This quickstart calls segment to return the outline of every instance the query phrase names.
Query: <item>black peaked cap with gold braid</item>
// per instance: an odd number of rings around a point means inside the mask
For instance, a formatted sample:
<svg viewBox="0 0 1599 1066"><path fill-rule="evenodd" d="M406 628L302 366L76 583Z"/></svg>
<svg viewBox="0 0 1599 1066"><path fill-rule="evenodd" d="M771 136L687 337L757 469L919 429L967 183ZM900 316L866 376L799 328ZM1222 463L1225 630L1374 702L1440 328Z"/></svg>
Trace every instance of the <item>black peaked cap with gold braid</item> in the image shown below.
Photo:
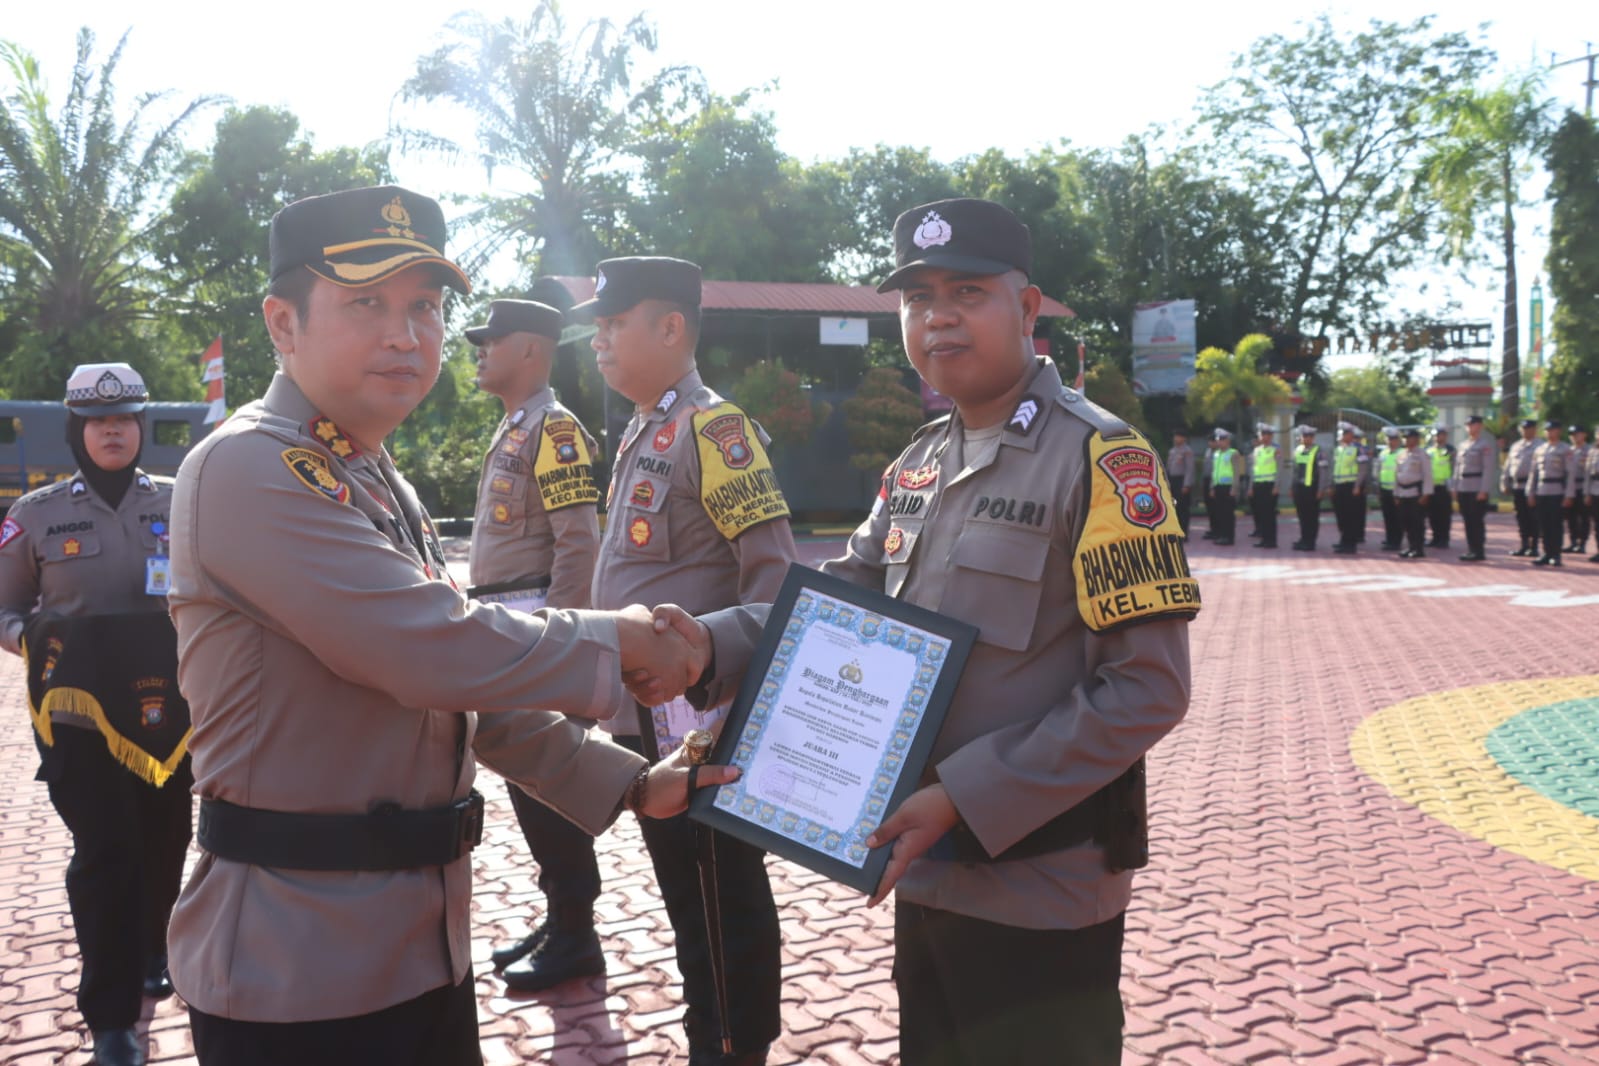
<svg viewBox="0 0 1599 1066"><path fill-rule="evenodd" d="M277 212L270 225L270 272L273 280L295 267L304 266L326 280L348 288L373 284L417 264L437 264L445 284L464 294L473 288L462 269L445 256L446 226L441 208L434 199L397 186L390 185L347 190L298 200Z"/></svg>

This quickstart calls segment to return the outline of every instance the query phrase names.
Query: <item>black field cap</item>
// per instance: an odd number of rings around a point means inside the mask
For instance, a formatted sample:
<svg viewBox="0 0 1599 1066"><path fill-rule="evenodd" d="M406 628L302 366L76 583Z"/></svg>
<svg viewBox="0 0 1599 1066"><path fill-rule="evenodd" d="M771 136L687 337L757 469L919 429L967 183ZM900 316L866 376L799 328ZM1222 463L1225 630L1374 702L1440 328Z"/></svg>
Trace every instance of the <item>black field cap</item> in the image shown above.
<svg viewBox="0 0 1599 1066"><path fill-rule="evenodd" d="M1466 420L1466 424L1483 424L1484 420L1483 416L1479 414L1471 414Z"/></svg>
<svg viewBox="0 0 1599 1066"><path fill-rule="evenodd" d="M273 280L294 267L306 266L323 279L348 288L375 283L413 265L430 263L440 266L445 283L463 294L472 291L464 272L444 255L446 228L442 212L436 200L393 185L348 190L299 200L280 210L272 219L270 230L270 273Z"/></svg>
<svg viewBox="0 0 1599 1066"><path fill-rule="evenodd" d="M1529 418L1525 418L1519 424L1522 429L1530 428L1536 428L1536 420Z"/></svg>
<svg viewBox="0 0 1599 1066"><path fill-rule="evenodd" d="M1420 427L1412 426L1405 429L1404 434L1405 438L1414 437L1420 438L1422 434Z"/></svg>
<svg viewBox="0 0 1599 1066"><path fill-rule="evenodd" d="M1031 274L1031 246L1029 229L1004 206L987 200L960 198L937 201L914 208L899 215L894 226L895 269L876 289L881 293L905 287L907 275L922 267L937 267L977 275L991 275L1016 270Z"/></svg>
<svg viewBox="0 0 1599 1066"><path fill-rule="evenodd" d="M573 317L587 321L599 316L612 316L627 310L649 298L696 307L701 303L702 270L696 263L668 257L625 257L602 261L597 267L595 297L572 308Z"/></svg>
<svg viewBox="0 0 1599 1066"><path fill-rule="evenodd" d="M485 324L466 329L463 334L470 343L480 346L492 339L523 331L559 341L564 317L559 310L542 303L524 300L496 300L491 303L488 318Z"/></svg>
<svg viewBox="0 0 1599 1066"><path fill-rule="evenodd" d="M1544 427L1545 430L1552 429L1563 429L1564 427L1560 421L1555 419L1550 419L1545 422Z"/></svg>
<svg viewBox="0 0 1599 1066"><path fill-rule="evenodd" d="M527 294L527 299L552 307L564 314L573 307L574 300L570 291L561 281L551 276L542 276L534 281Z"/></svg>

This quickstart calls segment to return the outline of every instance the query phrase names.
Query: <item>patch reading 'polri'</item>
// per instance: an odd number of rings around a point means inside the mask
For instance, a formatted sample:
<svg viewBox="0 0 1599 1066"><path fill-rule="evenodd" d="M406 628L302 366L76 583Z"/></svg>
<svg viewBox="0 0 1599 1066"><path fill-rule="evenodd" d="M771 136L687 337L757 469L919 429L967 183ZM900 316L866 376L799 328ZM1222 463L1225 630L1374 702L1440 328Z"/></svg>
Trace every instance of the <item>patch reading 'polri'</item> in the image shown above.
<svg viewBox="0 0 1599 1066"><path fill-rule="evenodd" d="M1191 619L1200 609L1200 587L1188 568L1181 527L1174 509L1166 505L1169 494L1164 471L1142 435L1119 435L1113 440L1097 432L1087 440L1086 514L1073 558L1079 612L1086 625L1098 632L1157 617Z"/></svg>
<svg viewBox="0 0 1599 1066"><path fill-rule="evenodd" d="M329 499L341 504L349 501L350 488L332 474L327 459L318 452L302 448L290 448L281 452L284 463L304 485Z"/></svg>

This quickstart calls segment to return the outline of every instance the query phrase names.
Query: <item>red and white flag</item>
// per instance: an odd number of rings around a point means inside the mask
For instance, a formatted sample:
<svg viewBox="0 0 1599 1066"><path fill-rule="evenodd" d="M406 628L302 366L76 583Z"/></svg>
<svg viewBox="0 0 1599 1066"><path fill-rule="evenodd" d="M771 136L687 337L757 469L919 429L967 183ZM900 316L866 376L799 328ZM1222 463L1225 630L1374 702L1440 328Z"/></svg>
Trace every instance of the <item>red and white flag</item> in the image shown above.
<svg viewBox="0 0 1599 1066"><path fill-rule="evenodd" d="M224 377L222 339L219 334L208 347L200 358L202 370L202 381L206 386L206 402L210 405L204 419L204 424L211 425L222 421L226 416L226 407L224 395Z"/></svg>
<svg viewBox="0 0 1599 1066"><path fill-rule="evenodd" d="M1077 351L1079 367L1073 388L1080 393L1085 393L1085 382L1084 378L1086 363L1085 343L1079 341L1077 345Z"/></svg>

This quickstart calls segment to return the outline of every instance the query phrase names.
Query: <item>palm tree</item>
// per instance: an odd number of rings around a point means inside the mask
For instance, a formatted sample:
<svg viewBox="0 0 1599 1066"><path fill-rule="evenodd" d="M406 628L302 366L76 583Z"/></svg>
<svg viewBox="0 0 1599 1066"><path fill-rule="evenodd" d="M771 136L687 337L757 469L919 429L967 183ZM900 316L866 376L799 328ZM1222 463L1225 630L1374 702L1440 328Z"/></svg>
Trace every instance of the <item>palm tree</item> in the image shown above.
<svg viewBox="0 0 1599 1066"><path fill-rule="evenodd" d="M97 70L91 63L94 35L87 27L79 31L71 85L58 115L54 115L37 58L13 42L0 42L0 63L10 83L0 107L0 277L0 303L9 336L0 337L0 348L11 349L3 377L16 396L57 394L74 362L106 357L135 320L152 317L153 274L145 254L152 231L162 223L161 198L182 148L178 135L188 118L214 100L201 96L146 135L145 128L165 94L141 95L126 123L117 124L113 78L127 34Z"/></svg>
<svg viewBox="0 0 1599 1066"><path fill-rule="evenodd" d="M1264 334L1251 334L1240 340L1233 353L1214 347L1203 349L1196 357L1196 372L1188 387L1188 410L1192 418L1201 421L1213 421L1230 411L1234 414L1234 431L1246 435L1244 410L1247 406L1256 408L1288 400L1292 391L1283 380L1261 371L1260 364L1273 350L1273 342Z"/></svg>
<svg viewBox="0 0 1599 1066"><path fill-rule="evenodd" d="M1446 134L1428 158L1424 172L1442 208L1445 221L1443 259L1469 263L1482 257L1474 244L1479 229L1497 230L1503 257L1504 282L1501 411L1514 418L1519 412L1520 387L1518 285L1515 259L1515 208L1525 205L1520 193L1521 181L1531 172L1533 160L1543 153L1552 134L1550 103L1543 93L1543 73L1535 70L1511 76L1498 89L1482 90L1471 86L1442 100L1438 105L1447 120ZM1497 226L1489 223L1497 215Z"/></svg>
<svg viewBox="0 0 1599 1066"><path fill-rule="evenodd" d="M475 119L476 149L471 151L445 136L420 129L397 127L390 132L402 151L415 149L476 158L490 178L497 169L512 169L531 182L529 190L512 196L481 196L463 222L480 236L463 257L470 270L476 268L512 239L538 248L537 274L586 274L611 243L595 231L614 227L625 198L625 183L612 164L631 143L640 123L676 99L704 94L697 69L668 67L634 92L631 79L635 48L654 52L657 34L642 14L619 26L606 19L592 20L570 35L556 0L539 0L527 19L492 22L477 12L459 13L446 26L455 39L423 57L398 94L401 101L444 102L464 107Z"/></svg>

